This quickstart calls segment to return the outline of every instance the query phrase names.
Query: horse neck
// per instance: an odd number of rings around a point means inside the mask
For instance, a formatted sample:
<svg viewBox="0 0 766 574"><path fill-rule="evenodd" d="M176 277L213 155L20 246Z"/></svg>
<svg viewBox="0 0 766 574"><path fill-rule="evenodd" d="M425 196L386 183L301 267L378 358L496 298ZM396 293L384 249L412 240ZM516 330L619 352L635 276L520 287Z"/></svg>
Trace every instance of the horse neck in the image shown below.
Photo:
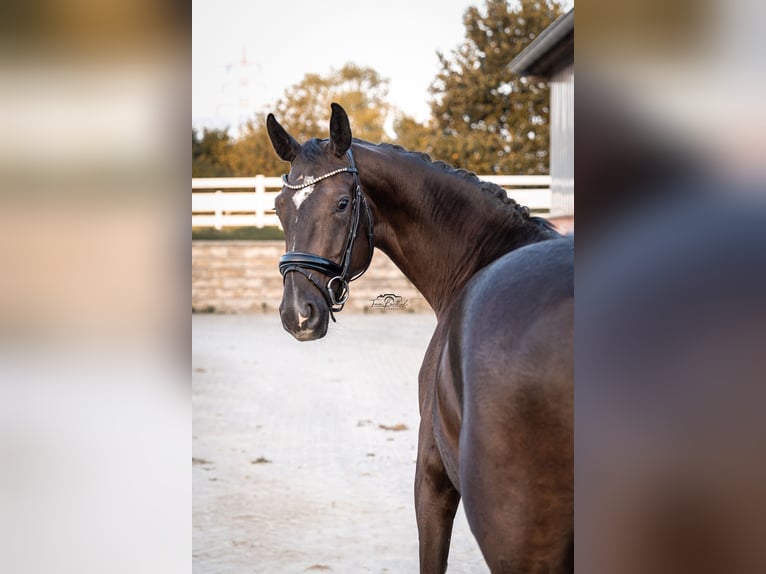
<svg viewBox="0 0 766 574"><path fill-rule="evenodd" d="M498 199L479 189L477 183L435 167L427 161L390 149L360 142L353 145L363 188L370 202L375 224L375 246L382 250L420 291L439 317L446 310L474 274L480 269L512 249L551 237L552 233L535 222L514 213L511 205L501 205Z"/></svg>

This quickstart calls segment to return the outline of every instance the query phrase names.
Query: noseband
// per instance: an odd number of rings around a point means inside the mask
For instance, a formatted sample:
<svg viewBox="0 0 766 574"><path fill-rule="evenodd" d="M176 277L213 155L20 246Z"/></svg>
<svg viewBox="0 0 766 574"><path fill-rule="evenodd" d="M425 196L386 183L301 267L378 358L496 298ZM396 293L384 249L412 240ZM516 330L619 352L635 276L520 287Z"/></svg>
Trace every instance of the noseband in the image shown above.
<svg viewBox="0 0 766 574"><path fill-rule="evenodd" d="M302 184L294 185L289 183L286 175L282 175L283 185L289 189L298 190L315 184L320 181L341 173L352 173L354 180L354 189L352 204L351 222L341 262L337 263L322 256L303 252L287 252L280 258L279 269L284 281L289 272L297 272L303 275L321 292L328 304L331 318L335 321L334 313L341 311L349 295L349 283L363 275L370 265L373 254L373 224L371 212L362 190L352 151L348 149L347 154L349 166L334 170L316 178L311 178ZM362 209L367 217L369 252L367 262L361 272L351 276L350 269L353 250L359 227ZM330 277L325 285L308 270L313 270Z"/></svg>

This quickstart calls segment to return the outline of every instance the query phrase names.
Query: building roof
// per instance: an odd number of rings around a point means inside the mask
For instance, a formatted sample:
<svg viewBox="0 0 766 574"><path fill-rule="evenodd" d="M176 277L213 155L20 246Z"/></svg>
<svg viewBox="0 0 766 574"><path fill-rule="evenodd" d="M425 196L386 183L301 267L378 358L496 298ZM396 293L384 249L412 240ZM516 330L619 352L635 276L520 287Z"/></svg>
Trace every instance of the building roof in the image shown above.
<svg viewBox="0 0 766 574"><path fill-rule="evenodd" d="M574 7L572 9L558 18L546 28L520 53L507 65L515 73L526 76L551 77L554 72L574 61Z"/></svg>

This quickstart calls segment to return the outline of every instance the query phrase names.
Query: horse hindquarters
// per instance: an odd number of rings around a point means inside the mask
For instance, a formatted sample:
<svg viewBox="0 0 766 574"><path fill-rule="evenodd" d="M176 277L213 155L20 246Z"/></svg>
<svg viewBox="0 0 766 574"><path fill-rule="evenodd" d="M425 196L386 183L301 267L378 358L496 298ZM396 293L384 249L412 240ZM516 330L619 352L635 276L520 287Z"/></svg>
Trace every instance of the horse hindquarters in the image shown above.
<svg viewBox="0 0 766 574"><path fill-rule="evenodd" d="M573 451L571 387L559 379L542 379L530 373L519 373L510 365L505 365L506 373L478 372L468 375L465 386L482 387L479 393L466 392L460 454L460 474L463 500L469 523L492 572L551 573L565 572L573 531Z"/></svg>
<svg viewBox="0 0 766 574"><path fill-rule="evenodd" d="M560 246L536 244L502 258L473 282L462 306L460 360L462 370L464 399L459 458L461 492L469 523L492 572L535 573L571 572L573 568L573 295L570 251ZM525 273L526 265L533 263L535 273Z"/></svg>

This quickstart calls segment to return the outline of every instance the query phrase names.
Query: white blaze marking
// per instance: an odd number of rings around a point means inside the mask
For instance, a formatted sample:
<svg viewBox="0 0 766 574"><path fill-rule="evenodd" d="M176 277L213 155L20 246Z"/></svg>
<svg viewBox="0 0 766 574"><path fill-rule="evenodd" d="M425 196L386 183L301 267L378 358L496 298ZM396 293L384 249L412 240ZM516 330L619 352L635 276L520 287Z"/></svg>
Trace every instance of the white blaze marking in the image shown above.
<svg viewBox="0 0 766 574"><path fill-rule="evenodd" d="M314 185L309 185L309 186L296 191L292 198L292 200L297 209L299 209L301 205L311 194L314 190ZM314 181L312 176L306 176L306 183L310 183Z"/></svg>

